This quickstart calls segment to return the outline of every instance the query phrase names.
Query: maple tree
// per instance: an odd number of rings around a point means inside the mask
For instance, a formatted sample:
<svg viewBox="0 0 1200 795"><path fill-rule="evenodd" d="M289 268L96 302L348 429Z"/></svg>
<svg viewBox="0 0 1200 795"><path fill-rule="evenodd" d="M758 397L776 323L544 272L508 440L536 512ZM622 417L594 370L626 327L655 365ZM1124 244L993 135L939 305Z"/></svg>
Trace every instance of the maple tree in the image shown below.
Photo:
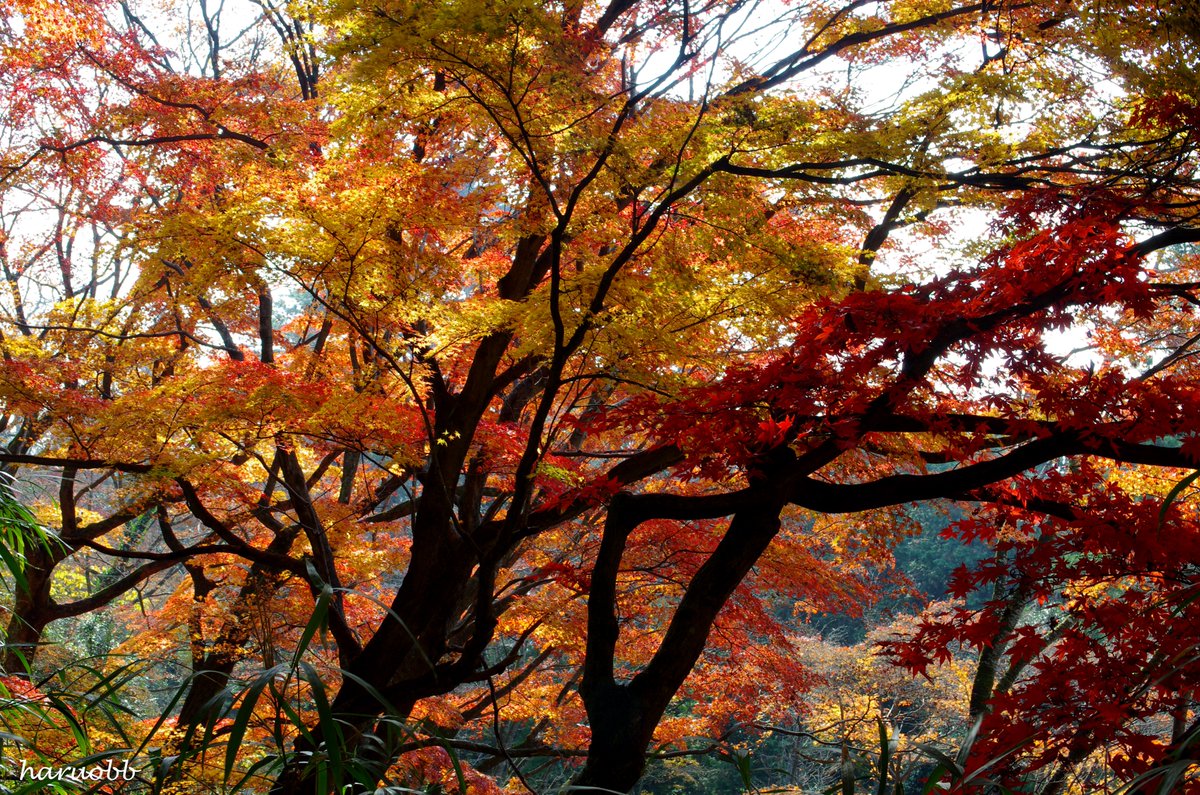
<svg viewBox="0 0 1200 795"><path fill-rule="evenodd" d="M1197 468L1195 370L1198 100L1194 8L1090 2L675 3L257 2L226 8L19 0L0 15L4 145L0 156L4 466L54 536L19 548L3 667L22 672L52 623L105 610L126 615L129 651L181 662L180 697L166 706L170 748L212 784L206 745L227 736L226 777L237 764L261 791L314 792L387 780L495 792L498 784L449 755L456 748L509 764L536 756L582 759L572 784L627 793L655 754L712 752L734 727L778 722L816 682L779 603L802 615L865 602L908 526L897 505L951 499L972 510L951 532L989 545L991 558L954 579L956 596L991 588L985 607L934 613L887 648L899 665L920 672L966 645L979 651L966 717L980 725L955 784L1059 793L1101 752L1118 780L1145 787L1196 760L1196 518L1186 470ZM288 742L267 772L238 743ZM1087 358L1065 353L1053 334L1086 342ZM507 749L501 722L526 735Z"/></svg>

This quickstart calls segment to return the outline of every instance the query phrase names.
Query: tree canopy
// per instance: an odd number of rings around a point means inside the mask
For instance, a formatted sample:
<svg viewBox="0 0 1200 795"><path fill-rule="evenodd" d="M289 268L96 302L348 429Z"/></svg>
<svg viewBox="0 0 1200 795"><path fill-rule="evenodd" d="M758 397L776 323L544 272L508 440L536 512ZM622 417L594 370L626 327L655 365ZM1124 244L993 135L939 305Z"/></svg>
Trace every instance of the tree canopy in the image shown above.
<svg viewBox="0 0 1200 795"><path fill-rule="evenodd" d="M960 792L1181 792L1198 757L1200 534L1192 473L1200 466L1199 300L1200 9L1193 3L892 2L328 0L13 0L0 10L0 409L3 558L8 570L5 720L23 755L53 762L121 748L155 761L141 781L156 792L416 792L632 791L653 759L725 758L736 767L755 744L790 735L841 747L832 771L844 793L869 777L881 793L943 782ZM865 608L896 585L895 545L934 523L977 551L926 611L871 632L867 646L831 648L805 620ZM67 675L84 642L48 643L59 626L97 633L85 672ZM917 766L905 734L939 733L931 764Z"/></svg>

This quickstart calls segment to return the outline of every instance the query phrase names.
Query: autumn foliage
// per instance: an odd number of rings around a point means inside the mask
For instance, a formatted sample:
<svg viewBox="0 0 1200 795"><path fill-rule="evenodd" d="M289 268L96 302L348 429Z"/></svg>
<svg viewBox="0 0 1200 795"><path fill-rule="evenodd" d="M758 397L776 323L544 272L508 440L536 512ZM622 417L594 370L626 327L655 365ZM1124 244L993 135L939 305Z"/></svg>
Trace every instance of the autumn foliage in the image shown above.
<svg viewBox="0 0 1200 795"><path fill-rule="evenodd" d="M0 553L7 571L0 713L6 757L60 765L122 753L145 763L127 792L357 792L723 792L746 788L1037 793L1198 791L1200 643L1199 393L1196 366L1200 18L1192 4L876 2L470 2L13 0L0 6ZM939 593L920 594L896 563L898 545L942 533L946 555L973 554ZM838 615L863 625L862 640L821 630Z"/></svg>

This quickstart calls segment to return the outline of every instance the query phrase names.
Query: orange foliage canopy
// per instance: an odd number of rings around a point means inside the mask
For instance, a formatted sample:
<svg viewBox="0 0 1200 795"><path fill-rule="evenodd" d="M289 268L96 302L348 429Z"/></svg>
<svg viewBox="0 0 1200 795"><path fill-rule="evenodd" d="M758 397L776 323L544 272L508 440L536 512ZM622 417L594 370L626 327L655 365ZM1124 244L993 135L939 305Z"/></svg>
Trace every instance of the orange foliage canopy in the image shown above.
<svg viewBox="0 0 1200 795"><path fill-rule="evenodd" d="M988 544L994 556L952 583L959 595L991 587L991 602L929 616L888 651L917 672L966 645L980 654L964 725L982 723L957 787L997 781L1050 794L1101 750L1121 781L1194 757L1196 507L1176 485L1196 465L1200 396L1195 385L1198 101L1194 12L1147 4L1131 22L1117 3L915 2L774 4L662 2L255 2L235 7L22 0L1 10L0 335L1 460L60 542L23 548L4 666L18 672L52 623L103 610L124 614L131 629L122 650L178 661L185 694L167 708L177 777L221 774L204 749L217 722L235 738L223 769L274 793L333 792L352 779L496 792L492 777L460 767L447 748L475 754L480 770L540 755L582 761L575 784L628 792L643 774L648 753L709 752L733 733L798 711L819 677L804 667L800 619L870 602L907 527L901 505L953 500L973 512L950 532ZM258 766L253 742L274 747L276 767ZM1178 716L1173 734L1151 728L1163 714ZM516 748L503 747L504 726L524 733Z"/></svg>

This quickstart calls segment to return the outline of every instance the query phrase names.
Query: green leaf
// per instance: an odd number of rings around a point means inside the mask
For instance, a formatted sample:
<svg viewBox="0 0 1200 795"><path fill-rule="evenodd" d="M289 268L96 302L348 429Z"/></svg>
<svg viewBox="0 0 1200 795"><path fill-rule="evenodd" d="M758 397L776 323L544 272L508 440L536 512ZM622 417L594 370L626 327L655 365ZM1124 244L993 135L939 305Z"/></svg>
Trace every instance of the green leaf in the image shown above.
<svg viewBox="0 0 1200 795"><path fill-rule="evenodd" d="M225 763L225 775L226 781L230 777L237 760L239 751L255 707L263 692L273 681L276 676L281 670L285 670L283 666L276 666L261 673L244 692L241 703L234 717L230 732L228 736Z"/></svg>
<svg viewBox="0 0 1200 795"><path fill-rule="evenodd" d="M878 716L877 721L880 745L880 753L878 763L878 772L879 782L876 795L887 795L888 772L890 761L890 740L888 726L882 716Z"/></svg>
<svg viewBox="0 0 1200 795"><path fill-rule="evenodd" d="M921 795L929 795L940 788L939 786L946 774L950 773L950 769L943 764L939 764L931 772L921 792Z"/></svg>
<svg viewBox="0 0 1200 795"><path fill-rule="evenodd" d="M1158 521L1160 528L1164 522L1171 505L1177 500L1184 490L1200 477L1200 470L1196 470L1183 478L1175 484L1164 498L1159 514Z"/></svg>

